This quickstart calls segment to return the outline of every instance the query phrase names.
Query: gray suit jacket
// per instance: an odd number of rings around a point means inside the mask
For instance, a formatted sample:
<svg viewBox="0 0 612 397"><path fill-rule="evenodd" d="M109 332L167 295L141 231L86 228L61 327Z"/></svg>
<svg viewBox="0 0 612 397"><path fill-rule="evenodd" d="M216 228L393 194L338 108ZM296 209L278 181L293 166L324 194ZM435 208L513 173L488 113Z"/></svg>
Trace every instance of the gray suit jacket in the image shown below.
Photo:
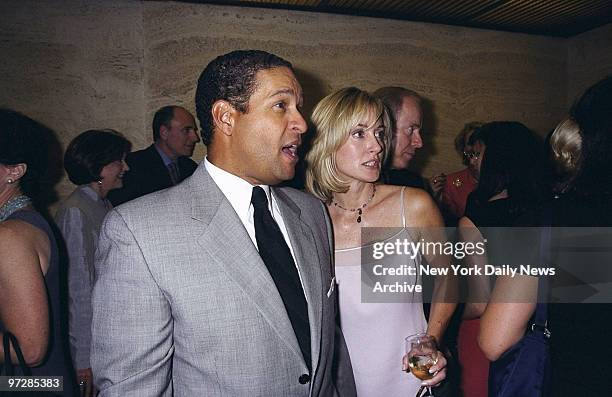
<svg viewBox="0 0 612 397"><path fill-rule="evenodd" d="M101 396L305 396L331 396L337 394L331 373L337 370L342 378L339 383L341 395L355 395L354 383L345 345L336 325L336 294L332 279L331 226L322 203L310 195L288 188L273 188L286 225L304 287L311 327L312 375L308 383L302 384L308 371L283 303L266 267L233 208L206 171L202 164L191 177L175 187L148 195L120 206L108 214L102 229L96 259L96 280L93 293L92 366L96 385L101 391ZM334 350L343 357L332 372Z"/></svg>

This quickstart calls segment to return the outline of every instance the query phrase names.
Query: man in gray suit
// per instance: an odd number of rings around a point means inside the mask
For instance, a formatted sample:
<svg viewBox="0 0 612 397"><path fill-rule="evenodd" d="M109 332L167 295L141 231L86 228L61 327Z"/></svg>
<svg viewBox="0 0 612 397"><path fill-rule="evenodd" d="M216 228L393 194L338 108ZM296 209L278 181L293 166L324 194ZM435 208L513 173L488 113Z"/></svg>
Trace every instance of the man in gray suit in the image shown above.
<svg viewBox="0 0 612 397"><path fill-rule="evenodd" d="M180 185L145 196L118 207L108 214L102 229L96 261L96 279L93 296L92 364L100 396L311 396L355 395L354 382L343 339L336 322L336 295L331 260L331 227L322 203L310 195L288 188L269 187L293 177L298 148L307 126L300 113L303 93L289 62L263 51L235 51L212 60L199 78L195 104L209 154L194 173Z"/></svg>

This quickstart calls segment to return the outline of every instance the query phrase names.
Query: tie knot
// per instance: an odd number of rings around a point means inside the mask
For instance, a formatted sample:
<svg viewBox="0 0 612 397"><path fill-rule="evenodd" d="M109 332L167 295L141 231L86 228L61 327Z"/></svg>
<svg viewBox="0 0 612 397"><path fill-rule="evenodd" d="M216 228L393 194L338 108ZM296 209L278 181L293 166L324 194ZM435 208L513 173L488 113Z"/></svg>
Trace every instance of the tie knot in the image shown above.
<svg viewBox="0 0 612 397"><path fill-rule="evenodd" d="M257 209L268 209L268 199L264 189L259 186L258 186L253 187L251 202L252 203L254 208Z"/></svg>

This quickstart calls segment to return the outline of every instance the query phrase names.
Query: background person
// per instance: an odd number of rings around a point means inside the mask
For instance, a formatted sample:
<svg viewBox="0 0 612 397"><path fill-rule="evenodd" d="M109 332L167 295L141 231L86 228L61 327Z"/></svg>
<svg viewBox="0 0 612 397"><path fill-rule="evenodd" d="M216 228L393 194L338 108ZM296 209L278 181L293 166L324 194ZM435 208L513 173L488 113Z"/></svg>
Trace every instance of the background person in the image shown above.
<svg viewBox="0 0 612 397"><path fill-rule="evenodd" d="M27 365L32 368L32 374L36 376L64 376L64 396L75 396L74 384L69 357L65 352L60 324L60 274L57 245L48 223L32 207L31 198L38 194L38 181L45 169L47 154L46 138L43 127L29 118L11 110L0 109L0 338L6 329L15 335L20 345ZM0 366L5 357L0 354ZM18 359L12 354L13 364Z"/></svg>
<svg viewBox="0 0 612 397"><path fill-rule="evenodd" d="M109 193L108 197L111 202L115 206L153 192L167 188L177 184L193 174L198 165L190 158L193 154L195 146L200 140L196 123L194 117L185 109L179 106L166 106L159 109L154 115L152 127L154 143L148 148L130 153L126 159L128 165L131 171L124 177L124 186Z"/></svg>
<svg viewBox="0 0 612 397"><path fill-rule="evenodd" d="M408 170L409 165L418 150L423 147L423 141L421 135L423 124L422 98L415 91L402 87L389 87L381 87L372 94L381 99L388 109L391 125L392 137L389 149L390 153L382 167L382 179L386 184L415 187L426 189L425 182L420 175Z"/></svg>
<svg viewBox="0 0 612 397"><path fill-rule="evenodd" d="M92 308L91 299L94 276L94 256L102 222L106 214L112 207L106 196L112 190L122 187L124 174L130 169L125 162L126 155L130 152L131 143L119 133L112 130L89 130L80 134L71 141L65 153L64 164L68 177L77 187L61 204L54 218L64 239L68 256L69 337L72 356L79 384L83 383L87 390L85 396L95 395L92 385L93 380L90 361Z"/></svg>
<svg viewBox="0 0 612 397"><path fill-rule="evenodd" d="M504 263L503 258L499 256L500 248L494 245L495 239L485 233L489 227L511 227L523 215L538 206L542 200L537 181L533 179L541 168L541 146L535 134L519 122L491 122L485 124L473 133L469 141L477 155L469 159L479 175L478 188L469 195L465 216L459 221L460 233L464 241L474 241L489 237L487 245L488 263L497 264ZM509 277L498 276L494 286L488 285L488 277L468 277L469 297L464 309L462 326L459 333L460 359L465 365L466 378L464 383L466 396L472 391L475 395L484 396L491 392L488 386L488 366L486 361L479 359L482 354L473 352L481 350L488 361L496 361L503 352L491 337L502 338L510 332L523 335L526 326L509 327L500 320L513 313L509 311L493 315L495 304L488 303L489 299L495 299L508 281ZM535 309L535 305L526 306L522 317L526 323ZM473 262L481 256L466 256L465 262L467 267L472 267L480 263ZM474 327L478 327L479 333L474 332ZM469 363L474 356L474 364Z"/></svg>
<svg viewBox="0 0 612 397"><path fill-rule="evenodd" d="M422 236L410 236L407 228L442 227L443 223L437 207L428 194L420 189L377 184L384 159L385 141L389 141L390 121L386 108L381 100L357 88L352 87L339 90L322 99L315 107L312 117L316 132L307 160L306 186L308 190L327 205L334 229L335 273L338 284L340 322L347 344L359 396L403 396L416 394L422 382L412 375L399 371L399 365L405 352L403 348L404 338L411 334L426 332L440 341L454 309L455 304L433 303L429 323L425 320L421 298L416 295L407 303L366 303L361 301L361 247L370 243L361 241L361 227L381 227L402 229L393 238L418 239ZM432 370L439 370L438 374L424 383L432 385L444 380L446 360L438 351L439 360ZM444 266L438 258L429 258L433 266ZM418 257L407 264L417 266L420 261ZM410 281L416 285L419 281L416 276Z"/></svg>
<svg viewBox="0 0 612 397"><path fill-rule="evenodd" d="M573 118L566 118L554 130L549 139L550 155L554 173L552 184L552 193L559 196L570 190L577 175L581 158L582 146L582 138L580 128Z"/></svg>
<svg viewBox="0 0 612 397"><path fill-rule="evenodd" d="M481 122L470 122L465 125L455 139L455 150L462 156L465 169L447 175L441 174L435 176L430 179L432 190L436 193L439 198L442 212L446 219L447 226L455 226L460 218L464 215L468 195L477 187L478 179L478 171L473 165L471 159L480 155L480 153L475 152L469 142L472 133L483 125Z"/></svg>
<svg viewBox="0 0 612 397"><path fill-rule="evenodd" d="M556 190L552 199L544 203L542 207L524 217L523 222L529 225L552 226L553 238L556 230L569 231L573 228L594 228L595 234L612 226L612 156L612 76L608 76L586 90L570 111L569 119L560 123L550 138L552 157L556 169L561 171L557 176ZM610 388L609 374L612 370L612 362L606 358L612 356L612 344L608 343L609 331L612 326L612 305L608 303L593 303L570 302L548 304L548 325L552 334L550 340L551 371L550 396L561 397L581 395L608 395ZM510 348L521 337L520 332L531 324L529 313L534 305L515 303L489 304L483 320L481 342L491 353L498 355ZM519 288L527 289L524 285L508 279L499 292L503 296ZM578 255L571 265L580 268L593 266L592 255L589 260L586 251L581 262ZM577 241L552 240L560 246L574 247ZM588 377L581 372L585 362L598 362L589 369ZM536 282L528 280L527 293L535 294ZM500 327L508 331L500 334ZM599 275L598 280L605 282Z"/></svg>

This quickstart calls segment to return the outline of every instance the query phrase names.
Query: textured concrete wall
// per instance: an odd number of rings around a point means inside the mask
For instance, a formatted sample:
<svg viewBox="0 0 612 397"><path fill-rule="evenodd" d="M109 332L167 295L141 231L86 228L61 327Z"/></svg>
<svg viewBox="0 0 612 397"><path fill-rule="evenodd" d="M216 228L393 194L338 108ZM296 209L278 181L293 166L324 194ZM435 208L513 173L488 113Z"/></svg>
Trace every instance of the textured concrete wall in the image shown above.
<svg viewBox="0 0 612 397"><path fill-rule="evenodd" d="M219 54L235 49L254 48L267 50L283 56L294 64L304 89L306 113L324 96L337 88L352 85L371 90L387 85L399 85L409 87L421 93L429 100L433 114L427 126L427 145L416 158L415 167L427 175L441 171L451 171L460 167L460 160L453 150L452 140L464 123L475 120L519 120L543 134L557 122L565 107L566 40L410 22L302 12L152 2L145 4L145 42L147 115L152 114L161 104L177 100L192 108L195 83L204 65Z"/></svg>
<svg viewBox="0 0 612 397"><path fill-rule="evenodd" d="M140 135L143 128L142 110L144 106L142 3L129 1L114 1L94 2L72 1L52 2L20 0L0 2L0 52L2 59L0 63L0 106L18 110L44 124L54 131L63 148L79 133L87 129L98 128L112 128L124 132L136 145L144 140ZM63 197L75 188L66 178L55 187L59 196Z"/></svg>
<svg viewBox="0 0 612 397"><path fill-rule="evenodd" d="M3 58L0 68L0 105L18 109L53 128L64 146L81 130L97 127L115 128L125 133L139 150L151 141L150 121L155 109L167 104L178 103L193 111L196 81L203 67L216 56L234 49L257 48L277 53L293 63L304 88L307 115L318 100L335 89L351 84L371 91L383 85L402 85L415 89L425 96L432 112L427 124L427 147L417 155L416 165L425 175L458 169L461 161L452 148L452 139L466 121L519 120L542 134L554 126L566 109L568 40L392 20L290 11L230 7L185 3L106 0L47 2L21 1L3 1L0 5L0 48ZM73 187L65 181L57 186L61 197ZM194 156L199 160L205 152L201 145Z"/></svg>
<svg viewBox="0 0 612 397"><path fill-rule="evenodd" d="M604 77L608 75L612 74L612 23L599 28L573 37L568 40L568 94L567 103L569 107L581 94L584 90Z"/></svg>

